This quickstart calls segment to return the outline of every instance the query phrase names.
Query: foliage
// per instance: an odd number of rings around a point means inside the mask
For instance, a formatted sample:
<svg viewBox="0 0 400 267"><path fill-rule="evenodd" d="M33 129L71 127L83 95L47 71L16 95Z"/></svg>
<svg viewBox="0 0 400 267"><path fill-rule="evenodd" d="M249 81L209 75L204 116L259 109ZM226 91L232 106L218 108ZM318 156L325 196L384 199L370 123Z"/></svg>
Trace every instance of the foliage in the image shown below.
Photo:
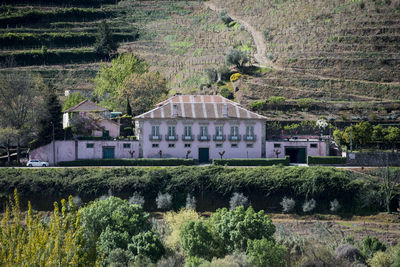
<svg viewBox="0 0 400 267"><path fill-rule="evenodd" d="M196 200L195 196L191 196L188 192L186 199L186 203L185 208L188 209L196 210Z"/></svg>
<svg viewBox="0 0 400 267"><path fill-rule="evenodd" d="M309 98L301 98L296 100L297 105L301 108L309 108L313 106L317 101L313 99Z"/></svg>
<svg viewBox="0 0 400 267"><path fill-rule="evenodd" d="M250 241L247 250L248 257L250 262L256 267L262 267L266 266L275 267L285 266L285 262L284 257L287 252L286 248L284 246L275 244L274 241L268 239L262 238L263 239Z"/></svg>
<svg viewBox="0 0 400 267"><path fill-rule="evenodd" d="M140 192L135 191L132 196L128 199L129 204L136 204L142 206L144 205L145 201L144 197L139 193Z"/></svg>
<svg viewBox="0 0 400 267"><path fill-rule="evenodd" d="M210 68L206 69L206 72L208 79L209 84L212 84L218 80L218 74L216 69L214 68Z"/></svg>
<svg viewBox="0 0 400 267"><path fill-rule="evenodd" d="M226 10L221 10L223 11L220 11L218 15L219 15L219 17L225 25L229 25L233 20L232 19L228 14Z"/></svg>
<svg viewBox="0 0 400 267"><path fill-rule="evenodd" d="M233 253L235 254L228 255L223 258L217 259L219 258L215 258L210 262L206 262L201 264L200 267L252 267L252 266L248 261L247 257L245 253Z"/></svg>
<svg viewBox="0 0 400 267"><path fill-rule="evenodd" d="M133 236L130 244L128 244L128 250L134 255L139 255L147 257L153 261L151 262L156 262L162 257L165 252L164 248L160 240L159 236L151 231L142 232L137 235Z"/></svg>
<svg viewBox="0 0 400 267"><path fill-rule="evenodd" d="M308 156L307 159L307 164L312 165L326 164L327 165L345 165L347 161L347 159L346 157L334 156L312 156Z"/></svg>
<svg viewBox="0 0 400 267"><path fill-rule="evenodd" d="M148 71L149 67L147 63L142 59L132 54L128 53L129 54L121 54L116 58L112 60L110 65L102 65L100 70L97 75L94 81L95 83L95 87L93 93L97 98L103 99L102 105L106 104L105 107L110 108L119 107L115 101L117 101L125 80L134 73L138 74L142 74Z"/></svg>
<svg viewBox="0 0 400 267"><path fill-rule="evenodd" d="M209 262L204 259L198 257L190 256L192 257L188 257L185 262L185 267L198 267L202 265L203 264L205 264Z"/></svg>
<svg viewBox="0 0 400 267"><path fill-rule="evenodd" d="M73 107L81 102L85 100L85 98L78 92L76 93L70 93L66 98L64 101L63 106L63 111L64 111L72 107Z"/></svg>
<svg viewBox="0 0 400 267"><path fill-rule="evenodd" d="M20 206L20 201L16 190L15 189L13 201L10 197L11 212L7 204L6 210L2 217L0 231L0 262L6 266L48 266L61 265L65 266L70 265L75 266L94 265L87 258L82 248L85 244L82 234L82 229L80 226L80 217L77 213L71 196L69 197L68 202L64 199L61 200L61 211L58 203L54 202L54 210L49 219L48 223L42 221L39 215L35 216L33 212L29 201L28 204L28 210L24 221Z"/></svg>
<svg viewBox="0 0 400 267"><path fill-rule="evenodd" d="M368 266L375 267L391 267L393 263L393 257L391 254L391 253L380 251L376 251L378 252L374 253L373 257L367 260ZM398 265L393 265L396 266L400 266Z"/></svg>
<svg viewBox="0 0 400 267"><path fill-rule="evenodd" d="M59 162L58 165L61 166L178 166L182 165L187 166L194 165L194 159L172 159L174 158L167 159L154 159L148 158L150 159L111 159L89 160L81 160L73 161Z"/></svg>
<svg viewBox="0 0 400 267"><path fill-rule="evenodd" d="M340 259L344 259L351 262L359 261L360 262L364 262L364 257L360 251L355 247L351 245L347 244L343 244L336 248L335 253L336 256Z"/></svg>
<svg viewBox="0 0 400 267"><path fill-rule="evenodd" d="M269 240L273 240L272 236L275 231L275 226L267 215L261 210L257 214L251 206L246 210L242 205L233 210L229 210L225 208L217 210L210 218L210 222L215 233L222 241L227 252L240 251L246 251L248 244L250 240L265 238Z"/></svg>
<svg viewBox="0 0 400 267"><path fill-rule="evenodd" d="M94 48L97 53L104 56L108 56L109 55L117 50L118 46L114 41L112 37L112 34L106 21L104 19L98 26L97 34L95 43L94 44Z"/></svg>
<svg viewBox="0 0 400 267"><path fill-rule="evenodd" d="M160 191L159 193L155 201L156 201L157 207L158 209L167 210L171 209L172 205L172 195L168 193L166 193L162 194Z"/></svg>
<svg viewBox="0 0 400 267"><path fill-rule="evenodd" d="M368 235L363 239L362 244L362 251L364 255L368 258L369 258L373 257L374 253L375 253L378 251L386 251L386 245L380 241L377 237L374 236L372 237Z"/></svg>
<svg viewBox="0 0 400 267"><path fill-rule="evenodd" d="M197 257L210 260L213 256L217 256L218 245L215 241L211 231L205 223L201 221L189 221L182 225L180 232L180 239L181 247L186 257Z"/></svg>
<svg viewBox="0 0 400 267"><path fill-rule="evenodd" d="M174 251L180 247L180 239L179 235L182 225L190 221L199 221L200 217L198 213L191 209L182 209L177 213L172 211L165 213L164 218L168 226L169 230L165 237L165 243L167 247Z"/></svg>
<svg viewBox="0 0 400 267"><path fill-rule="evenodd" d="M266 166L281 165L288 166L290 162L289 157L284 157L286 158L274 159L213 159L213 165L217 165L236 166Z"/></svg>
<svg viewBox="0 0 400 267"><path fill-rule="evenodd" d="M316 201L314 199L310 199L312 200L305 201L303 205L303 212L308 213L306 212L310 212L315 209L316 205Z"/></svg>
<svg viewBox="0 0 400 267"><path fill-rule="evenodd" d="M282 105L286 100L286 98L285 97L277 96L271 96L270 98L269 96L268 102L272 105Z"/></svg>
<svg viewBox="0 0 400 267"><path fill-rule="evenodd" d="M237 207L241 206L245 208L246 208L249 206L249 202L247 197L242 193L234 192L229 202L229 206L231 210L235 210Z"/></svg>
<svg viewBox="0 0 400 267"><path fill-rule="evenodd" d="M282 200L282 202L280 203L283 209L283 212L288 213L292 211L293 211L293 210L295 206L295 200L292 198L288 198L285 196Z"/></svg>
<svg viewBox="0 0 400 267"><path fill-rule="evenodd" d="M217 73L221 76L221 80L224 81L228 81L230 78L231 70L225 65L223 65L217 69Z"/></svg>
<svg viewBox="0 0 400 267"><path fill-rule="evenodd" d="M231 75L230 80L232 82L234 82L238 80L241 76L241 74L239 73L235 73Z"/></svg>
<svg viewBox="0 0 400 267"><path fill-rule="evenodd" d="M226 62L228 65L232 65L236 66L239 70L242 70L245 64L248 63L249 59L247 53L238 49L231 49L226 56Z"/></svg>
<svg viewBox="0 0 400 267"><path fill-rule="evenodd" d="M220 92L221 96L222 96L226 98L231 100L234 99L234 95L228 88L224 87L222 88L221 88Z"/></svg>
<svg viewBox="0 0 400 267"><path fill-rule="evenodd" d="M167 87L167 80L158 73L147 72L141 74L137 73L133 73L124 80L123 84L118 93L118 99L121 101L125 101L128 99L132 107L132 115L138 115L147 111L154 107L155 104L165 99L169 91Z"/></svg>
<svg viewBox="0 0 400 267"><path fill-rule="evenodd" d="M330 211L335 212L337 212L341 207L341 206L338 200L336 199L334 199L334 200L330 202Z"/></svg>
<svg viewBox="0 0 400 267"><path fill-rule="evenodd" d="M260 111L264 109L266 102L265 100L255 100L251 102L250 105L251 110L256 111Z"/></svg>

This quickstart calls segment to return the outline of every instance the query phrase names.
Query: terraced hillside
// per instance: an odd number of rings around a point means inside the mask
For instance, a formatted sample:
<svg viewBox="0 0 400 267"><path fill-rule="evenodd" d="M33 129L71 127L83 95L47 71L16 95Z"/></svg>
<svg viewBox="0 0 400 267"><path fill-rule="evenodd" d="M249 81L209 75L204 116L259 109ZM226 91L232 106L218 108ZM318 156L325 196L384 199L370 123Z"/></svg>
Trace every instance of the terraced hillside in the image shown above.
<svg viewBox="0 0 400 267"><path fill-rule="evenodd" d="M66 89L75 89L90 90L93 86L92 80L95 75L103 58L98 56L93 50L98 24L105 19L112 30L114 40L120 43L119 53L130 51L144 58L156 69L169 79L171 88L177 90L198 90L200 85L206 82L205 69L210 66L221 66L224 62L225 54L230 47L241 47L252 53L252 39L250 34L238 26L229 28L220 21L216 13L206 9L202 2L196 1L111 1L118 4L109 4L110 1L94 0L90 2L106 2L106 4L95 6L80 6L81 1L72 1L70 6L66 8L54 0L47 7L42 1L40 5L27 4L28 0L17 6L1 6L0 11L0 64L2 72L18 71L22 76L25 71L38 72L61 92Z"/></svg>
<svg viewBox="0 0 400 267"><path fill-rule="evenodd" d="M254 99L266 99L271 96L279 95L291 99L307 97L327 101L347 101L396 100L400 99L400 1L360 0L305 1L301 0L286 1L280 0L212 0L208 5L216 11L224 9L234 18L245 21L254 29L252 33L255 39L261 40L264 60L261 64L273 68L273 72L267 72L258 77L252 77L245 81L243 96L243 101L250 101Z"/></svg>

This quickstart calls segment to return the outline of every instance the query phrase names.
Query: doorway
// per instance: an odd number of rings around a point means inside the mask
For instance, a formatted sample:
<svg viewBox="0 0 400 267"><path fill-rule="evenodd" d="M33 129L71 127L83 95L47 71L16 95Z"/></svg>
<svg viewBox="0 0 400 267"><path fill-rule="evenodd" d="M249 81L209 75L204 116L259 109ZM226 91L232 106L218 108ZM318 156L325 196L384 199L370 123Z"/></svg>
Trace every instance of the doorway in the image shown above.
<svg viewBox="0 0 400 267"><path fill-rule="evenodd" d="M285 147L285 155L290 157L290 163L306 163L306 147Z"/></svg>
<svg viewBox="0 0 400 267"><path fill-rule="evenodd" d="M115 147L103 147L103 159L114 159L115 157Z"/></svg>
<svg viewBox="0 0 400 267"><path fill-rule="evenodd" d="M199 163L208 163L209 161L209 148L199 148Z"/></svg>

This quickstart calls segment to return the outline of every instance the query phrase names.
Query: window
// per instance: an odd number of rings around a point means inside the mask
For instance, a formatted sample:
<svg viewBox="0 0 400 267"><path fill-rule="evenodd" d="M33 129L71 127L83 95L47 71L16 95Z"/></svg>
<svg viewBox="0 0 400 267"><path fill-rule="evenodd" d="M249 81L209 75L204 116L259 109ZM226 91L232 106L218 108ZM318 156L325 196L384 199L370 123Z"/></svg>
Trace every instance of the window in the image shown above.
<svg viewBox="0 0 400 267"><path fill-rule="evenodd" d="M318 144L310 144L310 148L317 148L318 146Z"/></svg>
<svg viewBox="0 0 400 267"><path fill-rule="evenodd" d="M238 136L239 134L239 127L237 126L232 126L231 129L231 136Z"/></svg>
<svg viewBox="0 0 400 267"><path fill-rule="evenodd" d="M174 148L175 146L175 144L169 144L168 147L170 148Z"/></svg>
<svg viewBox="0 0 400 267"><path fill-rule="evenodd" d="M184 136L191 136L192 134L192 130L191 126L185 126L184 129Z"/></svg>
<svg viewBox="0 0 400 267"><path fill-rule="evenodd" d="M173 137L171 136L175 137L176 130L174 129L176 129L175 126L169 126L168 129L168 136Z"/></svg>
<svg viewBox="0 0 400 267"><path fill-rule="evenodd" d="M153 137L157 136L158 138L159 134L159 126L152 126L152 135Z"/></svg>
<svg viewBox="0 0 400 267"><path fill-rule="evenodd" d="M87 143L86 146L86 148L94 148L94 144L92 143Z"/></svg>
<svg viewBox="0 0 400 267"><path fill-rule="evenodd" d="M222 136L223 134L223 126L216 126L215 135L218 136Z"/></svg>
<svg viewBox="0 0 400 267"><path fill-rule="evenodd" d="M274 148L281 148L281 144L274 144Z"/></svg>
<svg viewBox="0 0 400 267"><path fill-rule="evenodd" d="M254 136L254 126L247 126L246 129L246 136Z"/></svg>
<svg viewBox="0 0 400 267"><path fill-rule="evenodd" d="M123 148L131 148L131 144L129 143L124 143L123 146Z"/></svg>
<svg viewBox="0 0 400 267"><path fill-rule="evenodd" d="M246 144L247 148L253 148L253 144L247 144L247 146Z"/></svg>
<svg viewBox="0 0 400 267"><path fill-rule="evenodd" d="M231 145L232 148L237 148L238 146L238 144L234 143L232 144Z"/></svg>
<svg viewBox="0 0 400 267"><path fill-rule="evenodd" d="M222 148L222 144L216 144L216 148Z"/></svg>
<svg viewBox="0 0 400 267"><path fill-rule="evenodd" d="M153 149L154 148L158 148L159 146L159 144L152 144Z"/></svg>
<svg viewBox="0 0 400 267"><path fill-rule="evenodd" d="M190 148L191 146L191 144L184 144L185 149L186 148Z"/></svg>
<svg viewBox="0 0 400 267"><path fill-rule="evenodd" d="M200 129L200 136L208 136L208 127L206 126L201 126Z"/></svg>

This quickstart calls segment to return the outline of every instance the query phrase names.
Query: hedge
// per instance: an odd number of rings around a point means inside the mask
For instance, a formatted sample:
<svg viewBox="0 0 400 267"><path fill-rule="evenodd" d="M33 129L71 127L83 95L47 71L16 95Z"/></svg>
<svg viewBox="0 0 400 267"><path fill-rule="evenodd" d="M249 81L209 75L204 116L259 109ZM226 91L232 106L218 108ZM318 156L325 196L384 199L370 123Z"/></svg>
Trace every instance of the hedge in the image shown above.
<svg viewBox="0 0 400 267"><path fill-rule="evenodd" d="M290 159L287 155L285 158L271 159L262 159L264 158L256 159L214 159L213 162L214 165L238 166L266 166L279 165L288 166L290 163Z"/></svg>
<svg viewBox="0 0 400 267"><path fill-rule="evenodd" d="M120 168L51 168L29 169L0 168L0 202L5 202L16 187L22 199L21 203L27 200L31 201L34 208L38 210L52 209L52 203L70 195L81 197L84 202L90 201L111 191L113 195L128 199L136 191L140 192L145 198L145 210L156 210L155 202L158 192L169 192L173 197L174 208L178 209L185 205L186 196L188 192L196 197L198 211L210 211L223 207L229 206L229 200L234 192L240 192L247 196L255 209L264 209L268 211L281 212L280 202L284 196L296 199L296 210L301 212L302 203L307 199L314 198L317 203L316 212L329 211L331 201L336 198L343 207L342 212L358 213L382 209L381 205L380 182L366 175L345 170L328 167L265 167L239 168L218 166L198 167L178 166L180 167ZM0 212L5 206L0 203Z"/></svg>
<svg viewBox="0 0 400 267"><path fill-rule="evenodd" d="M25 4L34 5L46 6L47 5L54 6L52 5L73 6L90 6L97 7L101 5L108 4L115 4L119 2L121 0L67 0L69 1L61 0L0 0L0 4L4 5L9 4L14 5L18 4L19 5Z"/></svg>
<svg viewBox="0 0 400 267"><path fill-rule="evenodd" d="M345 165L347 160L345 157L332 156L324 157L320 157L308 156L307 159L307 163L310 165L326 164L327 165Z"/></svg>
<svg viewBox="0 0 400 267"><path fill-rule="evenodd" d="M59 166L187 166L194 165L195 161L192 159L184 159L173 158L169 159L107 159L89 160L85 160L67 161L58 163Z"/></svg>
<svg viewBox="0 0 400 267"><path fill-rule="evenodd" d="M12 33L0 34L0 48L10 48L14 49L19 48L30 48L35 47L39 48L43 45L47 47L69 47L92 46L95 42L97 33L62 32L60 33ZM115 33L112 35L114 42L130 41L135 41L138 37L138 32L132 32L130 33Z"/></svg>

